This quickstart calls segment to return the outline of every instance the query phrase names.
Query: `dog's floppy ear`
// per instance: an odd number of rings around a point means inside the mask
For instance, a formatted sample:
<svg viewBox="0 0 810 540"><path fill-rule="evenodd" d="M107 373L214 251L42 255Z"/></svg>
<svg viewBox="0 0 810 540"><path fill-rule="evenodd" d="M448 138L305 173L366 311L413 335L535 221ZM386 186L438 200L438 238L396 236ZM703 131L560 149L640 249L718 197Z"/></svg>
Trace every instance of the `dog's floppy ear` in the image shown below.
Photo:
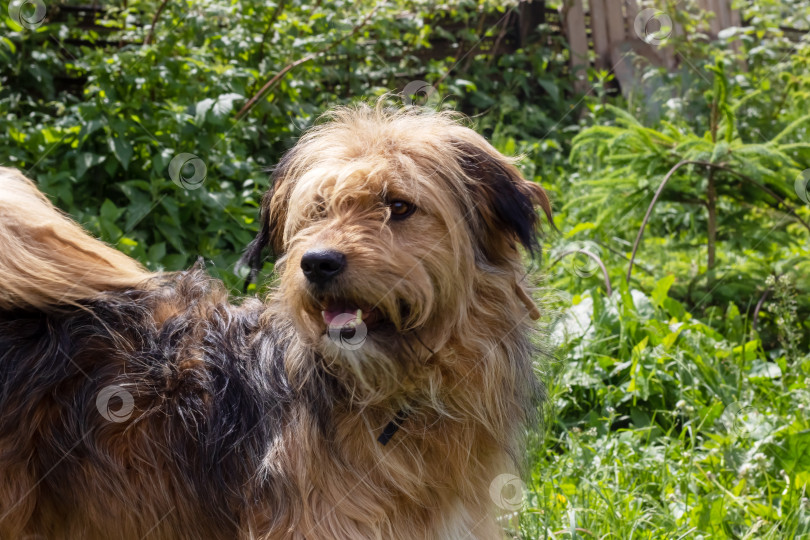
<svg viewBox="0 0 810 540"><path fill-rule="evenodd" d="M518 242L532 254L539 249L538 235L541 221L536 209L542 210L552 228L556 229L553 221L551 203L543 188L536 183L525 180L512 162L497 151L482 138L479 144L466 141L456 143L461 167L468 179L474 207L469 216L475 233L480 240L481 250L490 262L497 263L510 256L505 252L514 250Z"/></svg>
<svg viewBox="0 0 810 540"><path fill-rule="evenodd" d="M289 151L281 160L274 170L271 179L271 185L267 192L263 195L260 210L260 226L259 233L248 245L238 263L237 267L247 266L250 270L246 279L244 287L245 292L263 266L263 255L265 248L269 248L275 258L280 257L284 251L283 233L289 201L289 183L286 177L288 172L292 151Z"/></svg>

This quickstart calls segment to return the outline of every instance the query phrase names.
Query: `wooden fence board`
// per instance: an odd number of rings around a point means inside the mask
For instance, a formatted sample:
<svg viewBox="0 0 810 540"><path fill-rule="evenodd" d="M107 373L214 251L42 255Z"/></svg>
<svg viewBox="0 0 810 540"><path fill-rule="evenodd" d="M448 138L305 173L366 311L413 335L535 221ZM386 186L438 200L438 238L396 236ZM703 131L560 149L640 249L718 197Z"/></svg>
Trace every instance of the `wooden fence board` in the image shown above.
<svg viewBox="0 0 810 540"><path fill-rule="evenodd" d="M626 35L623 14L623 4L622 0L605 0L605 7L607 14L607 22L609 47L612 48L617 44L624 41Z"/></svg>
<svg viewBox="0 0 810 540"><path fill-rule="evenodd" d="M720 23L719 25L722 30L731 26L732 26L731 20L730 5L730 0L718 0L719 6Z"/></svg>
<svg viewBox="0 0 810 540"><path fill-rule="evenodd" d="M639 8L636 0L623 0L625 10L626 31L625 33L628 38L633 39L636 37L634 27L635 19L639 12Z"/></svg>
<svg viewBox="0 0 810 540"><path fill-rule="evenodd" d="M709 0L709 7L708 11L713 15L709 21L709 27L711 30L711 36L715 38L722 28L720 25L720 0Z"/></svg>
<svg viewBox="0 0 810 540"><path fill-rule="evenodd" d="M742 24L740 12L738 9L732 9L730 10L731 22L731 26L740 27L742 26Z"/></svg>
<svg viewBox="0 0 810 540"><path fill-rule="evenodd" d="M594 47L595 57L594 64L597 69L603 69L608 68L609 54L609 43L605 0L589 0L590 8L590 20Z"/></svg>
<svg viewBox="0 0 810 540"><path fill-rule="evenodd" d="M568 0L564 8L564 17L563 26L569 41L571 69L575 79L574 87L577 92L587 92L588 86L586 70L589 64L589 53L583 5L581 0Z"/></svg>

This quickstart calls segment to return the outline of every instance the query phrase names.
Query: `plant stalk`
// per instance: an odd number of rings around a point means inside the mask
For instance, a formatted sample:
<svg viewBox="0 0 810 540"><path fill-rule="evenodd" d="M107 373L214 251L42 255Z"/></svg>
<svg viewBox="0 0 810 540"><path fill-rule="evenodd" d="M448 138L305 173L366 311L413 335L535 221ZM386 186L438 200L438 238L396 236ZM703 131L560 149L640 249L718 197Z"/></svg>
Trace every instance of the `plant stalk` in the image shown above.
<svg viewBox="0 0 810 540"><path fill-rule="evenodd" d="M707 262L707 269L710 270L714 268L716 255L716 243L717 225L716 221L717 207L717 195L715 181L715 175L716 169L711 166L708 176L707 201L708 218L707 237L707 249L708 253Z"/></svg>

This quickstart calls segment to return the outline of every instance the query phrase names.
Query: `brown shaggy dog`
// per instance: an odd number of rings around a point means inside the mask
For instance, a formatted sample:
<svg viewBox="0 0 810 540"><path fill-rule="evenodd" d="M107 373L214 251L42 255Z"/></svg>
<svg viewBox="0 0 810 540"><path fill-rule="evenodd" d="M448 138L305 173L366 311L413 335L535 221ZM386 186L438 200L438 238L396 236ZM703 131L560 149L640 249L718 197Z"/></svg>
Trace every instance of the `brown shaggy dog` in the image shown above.
<svg viewBox="0 0 810 540"><path fill-rule="evenodd" d="M244 256L252 268L259 268L265 246L275 252L280 285L264 303L252 298L233 306L221 285L198 270L168 275L150 274L129 258L89 236L59 212L17 171L0 168L0 538L83 539L385 538L418 539L496 538L503 535L489 488L501 474L513 472L520 460L522 437L541 394L531 362L530 318L539 315L526 292L519 245L535 248L539 206L550 219L550 204L541 187L523 179L511 161L450 115L362 106L331 112L327 121L305 135L276 168L273 188L263 201L261 231Z"/></svg>

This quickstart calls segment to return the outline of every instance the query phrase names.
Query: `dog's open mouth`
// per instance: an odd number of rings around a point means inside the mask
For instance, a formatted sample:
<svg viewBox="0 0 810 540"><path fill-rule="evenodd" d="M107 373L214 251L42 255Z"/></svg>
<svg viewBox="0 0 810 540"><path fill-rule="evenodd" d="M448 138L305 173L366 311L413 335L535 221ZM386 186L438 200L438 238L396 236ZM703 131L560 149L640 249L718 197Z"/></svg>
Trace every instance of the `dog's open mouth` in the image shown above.
<svg viewBox="0 0 810 540"><path fill-rule="evenodd" d="M368 306L360 307L354 304L343 301L332 301L323 303L321 313L324 322L328 328L332 328L337 327L348 332L362 325L367 327L372 327L379 323L382 319L380 311L372 306Z"/></svg>
<svg viewBox="0 0 810 540"><path fill-rule="evenodd" d="M322 321L324 333L333 340L363 341L368 337L373 337L378 341L385 342L399 333L399 321L406 320L409 312L407 305L401 301L396 319L392 319L385 309L374 303L342 296L329 296L318 297L314 306L320 314Z"/></svg>

